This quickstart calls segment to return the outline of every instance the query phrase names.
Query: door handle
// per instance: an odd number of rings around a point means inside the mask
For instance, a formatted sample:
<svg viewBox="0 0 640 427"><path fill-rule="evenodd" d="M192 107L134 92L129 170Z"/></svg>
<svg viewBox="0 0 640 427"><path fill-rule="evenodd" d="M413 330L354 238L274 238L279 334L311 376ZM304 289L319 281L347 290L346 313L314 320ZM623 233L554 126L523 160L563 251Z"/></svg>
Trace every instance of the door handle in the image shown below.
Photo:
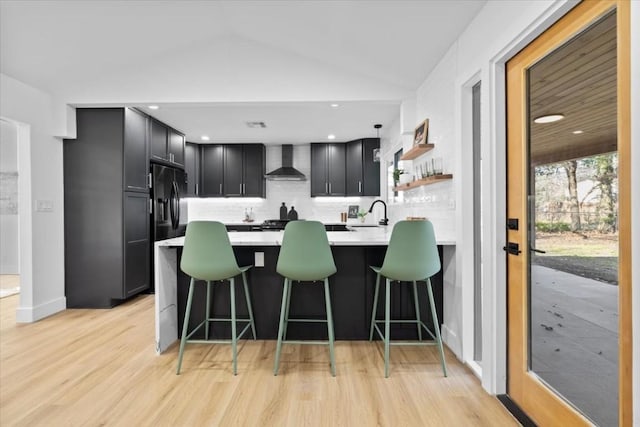
<svg viewBox="0 0 640 427"><path fill-rule="evenodd" d="M329 194L333 193L332 192L331 190L332 190L331 186L331 182L329 182Z"/></svg>
<svg viewBox="0 0 640 427"><path fill-rule="evenodd" d="M220 183L219 186L219 194L222 194L222 183Z"/></svg>
<svg viewBox="0 0 640 427"><path fill-rule="evenodd" d="M362 191L362 182L360 181L358 182L359 186L358 188L359 188L358 192L361 193Z"/></svg>
<svg viewBox="0 0 640 427"><path fill-rule="evenodd" d="M503 247L503 251L504 250L509 254L518 256L522 251L518 249L520 248L518 243L509 242L508 241L507 246Z"/></svg>

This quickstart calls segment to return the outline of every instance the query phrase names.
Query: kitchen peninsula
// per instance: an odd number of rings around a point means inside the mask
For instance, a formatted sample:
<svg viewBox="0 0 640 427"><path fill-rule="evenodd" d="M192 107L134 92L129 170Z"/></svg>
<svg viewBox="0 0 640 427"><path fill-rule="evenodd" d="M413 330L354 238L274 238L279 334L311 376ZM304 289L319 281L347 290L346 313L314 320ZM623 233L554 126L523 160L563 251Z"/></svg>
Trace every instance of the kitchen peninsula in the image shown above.
<svg viewBox="0 0 640 427"><path fill-rule="evenodd" d="M391 233L392 226L384 227L355 227L346 232L327 232L338 272L330 278L330 284L336 339L351 340L368 339L375 280L375 275L369 266L382 264ZM276 339L283 280L275 271L279 250L283 236L283 231L266 231L262 232L230 232L229 237L239 265L255 265L247 273L258 339ZM189 278L180 271L179 263L184 237L156 242L154 250L155 264L155 309L156 331L155 345L157 353L162 353L178 339L184 316ZM294 286L292 293L292 317L323 317L324 307L321 286L302 284ZM408 318L415 316L409 285L392 286L393 301L392 316ZM228 316L229 312L228 286L219 287L213 286L212 311L218 317ZM319 324L306 325L298 330L296 323L289 326L289 337L320 339L326 334L326 326ZM199 286L195 290L192 321L196 325L204 317L205 297L205 286ZM442 269L432 280L439 319L442 324L442 294L443 274ZM425 288L419 286L421 318L431 327ZM400 338L413 338L417 331L413 325L399 325L396 335ZM214 336L229 337L229 326L212 322L211 332ZM443 246L455 245L453 239L438 239L439 254L443 261ZM247 312L241 301L238 309L239 317Z"/></svg>

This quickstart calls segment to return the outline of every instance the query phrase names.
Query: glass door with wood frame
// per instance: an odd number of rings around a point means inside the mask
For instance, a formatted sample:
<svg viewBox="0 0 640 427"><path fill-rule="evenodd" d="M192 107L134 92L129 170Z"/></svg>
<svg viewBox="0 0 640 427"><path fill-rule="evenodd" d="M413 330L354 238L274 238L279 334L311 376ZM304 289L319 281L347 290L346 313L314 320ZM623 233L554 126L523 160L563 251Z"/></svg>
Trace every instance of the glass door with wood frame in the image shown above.
<svg viewBox="0 0 640 427"><path fill-rule="evenodd" d="M622 232L629 218L621 211L622 168L627 167L620 155L618 80L619 67L618 28L620 9L613 2L584 2L575 8L507 63L508 121L508 243L509 359L509 396L539 425L571 425L590 424L614 426L627 422L619 415L629 396L619 394L627 385L619 383L627 356L620 344L620 303L626 304L620 289L620 269L625 259L620 252Z"/></svg>

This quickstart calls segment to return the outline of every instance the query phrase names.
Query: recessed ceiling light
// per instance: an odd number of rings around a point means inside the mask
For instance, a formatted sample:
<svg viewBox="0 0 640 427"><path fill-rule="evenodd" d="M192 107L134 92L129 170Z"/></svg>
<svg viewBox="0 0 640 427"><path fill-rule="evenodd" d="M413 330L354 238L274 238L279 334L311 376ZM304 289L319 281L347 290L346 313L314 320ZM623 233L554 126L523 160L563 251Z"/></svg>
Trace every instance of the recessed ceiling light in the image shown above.
<svg viewBox="0 0 640 427"><path fill-rule="evenodd" d="M332 108L336 108L339 107L339 104L335 103L333 103L330 105Z"/></svg>
<svg viewBox="0 0 640 427"><path fill-rule="evenodd" d="M546 115L538 117L534 119L534 122L539 124L542 123L550 123L558 121L563 119L565 115L559 114L549 114L551 115Z"/></svg>
<svg viewBox="0 0 640 427"><path fill-rule="evenodd" d="M206 135L202 135L201 138L201 140L205 141L209 141L210 139L210 137Z"/></svg>
<svg viewBox="0 0 640 427"><path fill-rule="evenodd" d="M576 134L581 134L585 132L581 130L576 130L571 133L578 135Z"/></svg>
<svg viewBox="0 0 640 427"><path fill-rule="evenodd" d="M148 108L154 110L160 109L159 108L159 106L157 105L149 105Z"/></svg>
<svg viewBox="0 0 640 427"><path fill-rule="evenodd" d="M329 134L327 137L327 139L332 140L333 140L337 137L333 134Z"/></svg>

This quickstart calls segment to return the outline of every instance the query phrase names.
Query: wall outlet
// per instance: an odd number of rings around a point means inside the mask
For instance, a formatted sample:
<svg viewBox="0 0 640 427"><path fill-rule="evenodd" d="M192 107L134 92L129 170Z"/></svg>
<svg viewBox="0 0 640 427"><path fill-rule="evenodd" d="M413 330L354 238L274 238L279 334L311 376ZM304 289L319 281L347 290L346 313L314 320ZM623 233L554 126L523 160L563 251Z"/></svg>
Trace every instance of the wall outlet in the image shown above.
<svg viewBox="0 0 640 427"><path fill-rule="evenodd" d="M53 201L51 200L36 200L36 212L52 212L53 210Z"/></svg>
<svg viewBox="0 0 640 427"><path fill-rule="evenodd" d="M254 266L257 267L264 267L264 252L255 252L254 255Z"/></svg>

